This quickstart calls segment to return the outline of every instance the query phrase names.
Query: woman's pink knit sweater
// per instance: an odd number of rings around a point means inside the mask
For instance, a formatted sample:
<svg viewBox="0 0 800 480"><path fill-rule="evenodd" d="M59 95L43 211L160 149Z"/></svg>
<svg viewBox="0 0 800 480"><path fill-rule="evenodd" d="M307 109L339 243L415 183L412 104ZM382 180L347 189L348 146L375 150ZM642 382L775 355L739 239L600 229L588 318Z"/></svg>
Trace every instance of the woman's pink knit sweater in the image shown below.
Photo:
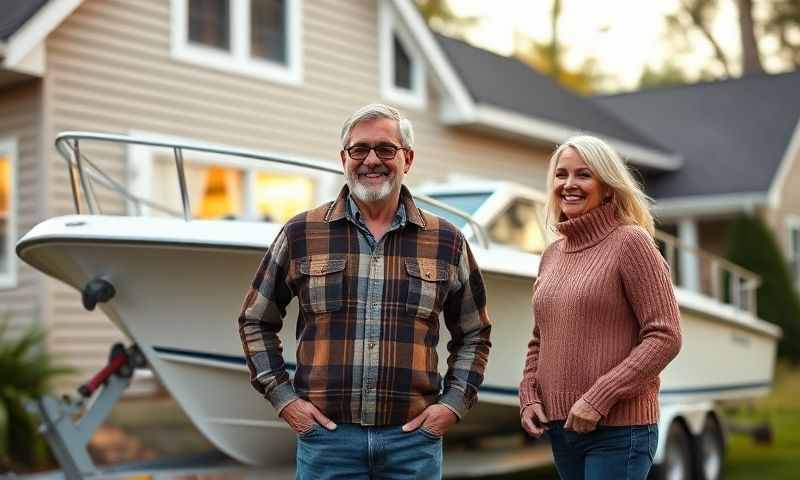
<svg viewBox="0 0 800 480"><path fill-rule="evenodd" d="M659 374L678 353L681 345L679 312L667 266L650 235L640 226L623 224L616 218L614 204L605 204L575 218L556 225L563 237L549 246L542 256L533 296L534 324L533 337L529 344L523 379L520 386L521 408L540 401L549 420L565 420L573 404L581 397L602 415L600 425L641 425L657 423L659 414L658 400Z"/></svg>

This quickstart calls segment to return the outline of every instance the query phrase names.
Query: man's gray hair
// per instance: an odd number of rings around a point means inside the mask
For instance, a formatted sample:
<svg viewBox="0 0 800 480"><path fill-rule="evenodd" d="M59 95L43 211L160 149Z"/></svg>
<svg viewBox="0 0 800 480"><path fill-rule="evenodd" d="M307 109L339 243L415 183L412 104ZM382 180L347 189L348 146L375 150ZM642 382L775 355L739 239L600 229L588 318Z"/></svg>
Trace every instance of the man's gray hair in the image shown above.
<svg viewBox="0 0 800 480"><path fill-rule="evenodd" d="M402 147L409 148L413 148L414 142L414 136L412 124L408 119L404 118L396 108L388 105L375 103L367 105L354 112L348 120L343 125L340 138L342 149L346 148L350 140L350 136L353 129L356 125L363 121L368 121L383 118L391 119L397 122Z"/></svg>

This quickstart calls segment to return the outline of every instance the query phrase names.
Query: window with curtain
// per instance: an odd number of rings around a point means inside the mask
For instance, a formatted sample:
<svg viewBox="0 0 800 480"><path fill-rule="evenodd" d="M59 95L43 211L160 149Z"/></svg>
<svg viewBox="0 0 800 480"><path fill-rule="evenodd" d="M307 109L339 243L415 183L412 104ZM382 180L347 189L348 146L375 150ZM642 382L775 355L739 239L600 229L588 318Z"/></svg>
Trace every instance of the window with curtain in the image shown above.
<svg viewBox="0 0 800 480"><path fill-rule="evenodd" d="M251 56L283 64L287 64L287 43L286 36L287 12L285 0L251 0L250 9L250 32Z"/></svg>
<svg viewBox="0 0 800 480"><path fill-rule="evenodd" d="M185 178L193 219L223 219L236 220L245 219L284 222L298 213L314 207L315 183L306 176L219 164L200 163L187 159L184 163ZM182 212L182 203L175 165L171 157L154 157L151 199L174 213L150 209L150 216L174 216Z"/></svg>
<svg viewBox="0 0 800 480"><path fill-rule="evenodd" d="M263 220L283 223L297 214L313 207L313 183L306 177L291 175L284 175L261 171L255 173L254 201L256 210L259 216Z"/></svg>
<svg viewBox="0 0 800 480"><path fill-rule="evenodd" d="M12 191L13 187L12 183L12 159L10 154L0 151L0 277L6 276L10 274L13 260L11 256L11 246L14 242L12 228Z"/></svg>
<svg viewBox="0 0 800 480"><path fill-rule="evenodd" d="M189 0L188 7L188 37L190 42L209 47L224 50L230 50L230 4L228 0Z"/></svg>

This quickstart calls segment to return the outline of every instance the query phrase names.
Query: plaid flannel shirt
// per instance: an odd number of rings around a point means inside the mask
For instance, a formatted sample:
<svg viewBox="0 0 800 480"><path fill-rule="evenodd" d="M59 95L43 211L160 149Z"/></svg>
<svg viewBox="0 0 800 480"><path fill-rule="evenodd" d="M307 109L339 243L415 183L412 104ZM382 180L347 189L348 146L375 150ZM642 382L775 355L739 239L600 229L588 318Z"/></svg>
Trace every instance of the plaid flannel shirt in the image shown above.
<svg viewBox="0 0 800 480"><path fill-rule="evenodd" d="M267 252L246 295L239 318L239 330L253 386L267 398L279 412L298 396L311 402L335 422L369 425L395 425L407 422L433 403L442 403L461 418L475 402L490 350L490 329L483 280L462 232L448 222L417 208L405 186L400 190L406 218L394 226L371 248L347 206L349 192L345 186L335 201L299 215L288 221ZM287 372L278 335L287 304L296 296L300 305L297 323L297 368L293 381ZM438 371L439 316L441 312L453 339L448 344L448 369L443 379Z"/></svg>

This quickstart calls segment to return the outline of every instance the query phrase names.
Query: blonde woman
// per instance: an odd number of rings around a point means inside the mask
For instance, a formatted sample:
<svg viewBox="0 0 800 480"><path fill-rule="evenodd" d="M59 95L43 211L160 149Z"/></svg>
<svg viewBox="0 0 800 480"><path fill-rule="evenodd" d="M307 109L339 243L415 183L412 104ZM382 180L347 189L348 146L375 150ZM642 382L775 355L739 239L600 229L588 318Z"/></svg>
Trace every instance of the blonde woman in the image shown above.
<svg viewBox="0 0 800 480"><path fill-rule="evenodd" d="M652 463L657 441L659 373L678 353L681 342L678 310L667 266L653 240L654 226L646 198L619 156L602 140L589 136L576 136L559 146L551 157L548 175L547 221L560 236L542 255L533 295L534 327L528 350L520 394L522 427L535 438L548 431L559 476L564 480L583 479L645 480Z"/></svg>

